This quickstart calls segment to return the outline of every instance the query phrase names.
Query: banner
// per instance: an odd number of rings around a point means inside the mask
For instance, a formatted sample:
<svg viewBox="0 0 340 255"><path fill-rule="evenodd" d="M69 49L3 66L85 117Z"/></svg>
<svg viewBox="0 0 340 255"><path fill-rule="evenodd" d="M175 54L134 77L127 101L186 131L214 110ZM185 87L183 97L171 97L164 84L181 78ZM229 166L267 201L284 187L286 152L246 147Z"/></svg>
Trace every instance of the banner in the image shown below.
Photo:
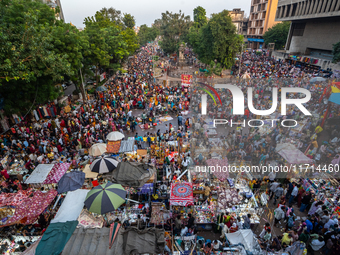
<svg viewBox="0 0 340 255"><path fill-rule="evenodd" d="M183 86L190 86L192 79L192 75L188 75L182 74L181 77L181 81Z"/></svg>
<svg viewBox="0 0 340 255"><path fill-rule="evenodd" d="M100 77L100 81L103 81L106 77L106 72L105 72L101 74Z"/></svg>

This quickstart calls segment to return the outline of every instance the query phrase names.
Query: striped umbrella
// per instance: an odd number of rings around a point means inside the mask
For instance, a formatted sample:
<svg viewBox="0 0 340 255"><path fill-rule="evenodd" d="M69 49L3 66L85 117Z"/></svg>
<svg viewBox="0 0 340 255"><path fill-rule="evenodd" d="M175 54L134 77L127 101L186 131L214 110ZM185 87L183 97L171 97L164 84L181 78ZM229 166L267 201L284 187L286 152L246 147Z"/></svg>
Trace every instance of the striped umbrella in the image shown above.
<svg viewBox="0 0 340 255"><path fill-rule="evenodd" d="M105 173L112 172L117 166L119 162L115 159L108 156L104 156L106 157L99 157L99 158L94 160L90 166L90 168L92 172L96 172L100 174Z"/></svg>
<svg viewBox="0 0 340 255"><path fill-rule="evenodd" d="M127 193L124 188L120 184L112 183L108 182L108 183L100 185L95 187L90 191L89 191L87 195L84 203L90 212L93 212L99 214L104 214L115 210L121 205L125 202L126 195Z"/></svg>

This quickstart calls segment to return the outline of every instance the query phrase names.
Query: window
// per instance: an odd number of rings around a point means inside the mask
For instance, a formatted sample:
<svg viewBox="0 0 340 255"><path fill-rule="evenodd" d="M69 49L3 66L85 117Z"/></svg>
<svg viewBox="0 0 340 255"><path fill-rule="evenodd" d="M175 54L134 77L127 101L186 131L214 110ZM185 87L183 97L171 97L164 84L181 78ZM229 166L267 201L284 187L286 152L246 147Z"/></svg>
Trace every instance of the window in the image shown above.
<svg viewBox="0 0 340 255"><path fill-rule="evenodd" d="M259 4L257 10L257 11L261 11L261 4Z"/></svg>

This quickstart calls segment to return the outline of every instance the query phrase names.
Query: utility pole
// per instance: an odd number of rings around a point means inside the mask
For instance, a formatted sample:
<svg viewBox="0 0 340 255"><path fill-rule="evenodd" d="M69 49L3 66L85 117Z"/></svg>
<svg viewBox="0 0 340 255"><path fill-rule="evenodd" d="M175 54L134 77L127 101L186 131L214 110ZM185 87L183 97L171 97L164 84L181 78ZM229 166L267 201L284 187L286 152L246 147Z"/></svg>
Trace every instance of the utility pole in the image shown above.
<svg viewBox="0 0 340 255"><path fill-rule="evenodd" d="M242 47L241 54L239 60L239 78L240 76L241 66L241 62L243 51L243 45L244 45L242 42L241 47Z"/></svg>
<svg viewBox="0 0 340 255"><path fill-rule="evenodd" d="M83 99L84 104L86 101L87 101L85 89L84 84L82 73L81 68L80 69L81 82L82 84L81 89L83 93L82 92Z"/></svg>

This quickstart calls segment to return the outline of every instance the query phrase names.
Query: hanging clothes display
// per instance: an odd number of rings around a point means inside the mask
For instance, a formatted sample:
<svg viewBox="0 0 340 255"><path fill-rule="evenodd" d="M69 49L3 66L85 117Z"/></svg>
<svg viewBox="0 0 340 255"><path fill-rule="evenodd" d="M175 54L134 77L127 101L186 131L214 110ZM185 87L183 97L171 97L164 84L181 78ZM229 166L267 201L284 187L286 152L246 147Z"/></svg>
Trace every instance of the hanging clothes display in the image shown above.
<svg viewBox="0 0 340 255"><path fill-rule="evenodd" d="M33 110L33 114L36 120L37 121L41 120L40 119L36 110Z"/></svg>

